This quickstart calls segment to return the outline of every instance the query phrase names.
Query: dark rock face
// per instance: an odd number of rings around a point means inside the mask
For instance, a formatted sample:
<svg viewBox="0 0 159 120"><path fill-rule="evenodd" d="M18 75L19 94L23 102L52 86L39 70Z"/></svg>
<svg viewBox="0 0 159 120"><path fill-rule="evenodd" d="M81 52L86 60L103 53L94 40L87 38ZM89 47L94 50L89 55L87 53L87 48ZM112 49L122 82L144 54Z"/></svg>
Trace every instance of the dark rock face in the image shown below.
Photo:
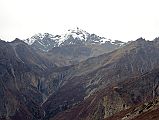
<svg viewBox="0 0 159 120"><path fill-rule="evenodd" d="M0 102L0 117L4 119L10 119L15 120L20 119L24 119L28 120L33 119L39 119L43 118L44 114L44 112L42 108L41 109L41 104L43 101L42 95L38 89L37 87L38 79L40 79L45 70L49 68L46 65L44 59L42 59L39 55L34 53L29 46L22 42L16 39L16 41L9 43L5 43L7 42L0 41L0 74L0 89L1 89L0 93L1 97Z"/></svg>

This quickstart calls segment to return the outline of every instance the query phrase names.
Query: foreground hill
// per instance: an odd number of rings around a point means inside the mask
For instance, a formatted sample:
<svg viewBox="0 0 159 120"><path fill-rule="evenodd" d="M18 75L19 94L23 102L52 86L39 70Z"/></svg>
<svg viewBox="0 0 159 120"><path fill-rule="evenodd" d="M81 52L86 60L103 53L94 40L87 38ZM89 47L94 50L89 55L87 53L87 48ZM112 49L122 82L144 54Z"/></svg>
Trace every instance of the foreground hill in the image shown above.
<svg viewBox="0 0 159 120"><path fill-rule="evenodd" d="M52 119L50 120L65 120L69 119L78 120L99 120L97 119L103 120L101 119L108 120L150 120L152 119L157 120L159 116L158 115L159 102L157 97L158 97L159 89L159 68L154 70L147 73L136 77L132 77L125 80L121 82L114 84L110 84L105 88L99 90L93 94L91 95L82 102L79 104L63 112L59 113Z"/></svg>
<svg viewBox="0 0 159 120"><path fill-rule="evenodd" d="M128 109L122 111L104 120L158 120L159 118L159 113L158 115L159 107L159 102L158 98L155 99L148 102L146 102L142 104L134 106Z"/></svg>

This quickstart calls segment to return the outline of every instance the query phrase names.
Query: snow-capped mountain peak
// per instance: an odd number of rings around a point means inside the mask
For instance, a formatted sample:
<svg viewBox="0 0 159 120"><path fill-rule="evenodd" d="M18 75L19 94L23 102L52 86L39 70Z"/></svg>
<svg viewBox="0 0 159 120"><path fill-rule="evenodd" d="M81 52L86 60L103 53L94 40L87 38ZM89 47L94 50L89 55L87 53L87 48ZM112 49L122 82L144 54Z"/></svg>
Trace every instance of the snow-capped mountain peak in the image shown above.
<svg viewBox="0 0 159 120"><path fill-rule="evenodd" d="M81 41L86 41L88 37L90 34L87 32L81 29L79 29L78 27L74 29L69 29L69 30L64 33L66 34L62 34L60 40L59 44L60 42L60 44L64 42L69 39L73 39L72 38L77 40L77 39Z"/></svg>
<svg viewBox="0 0 159 120"><path fill-rule="evenodd" d="M110 44L123 44L122 42L116 41L117 42L111 40L104 37L97 36L96 34L91 34L77 27L78 28L72 29L70 29L63 34L59 35L54 35L47 33L40 34L42 33L40 33L36 34L30 38L23 41L26 42L28 44L33 46L44 51L48 51L54 47L64 46L71 45L82 45L99 44L104 44L110 42Z"/></svg>
<svg viewBox="0 0 159 120"><path fill-rule="evenodd" d="M82 40L85 40L85 42L90 34L87 32L81 29L79 29L78 27L75 29L74 29L70 30L72 29L68 30L68 34L71 34L74 38L78 38Z"/></svg>

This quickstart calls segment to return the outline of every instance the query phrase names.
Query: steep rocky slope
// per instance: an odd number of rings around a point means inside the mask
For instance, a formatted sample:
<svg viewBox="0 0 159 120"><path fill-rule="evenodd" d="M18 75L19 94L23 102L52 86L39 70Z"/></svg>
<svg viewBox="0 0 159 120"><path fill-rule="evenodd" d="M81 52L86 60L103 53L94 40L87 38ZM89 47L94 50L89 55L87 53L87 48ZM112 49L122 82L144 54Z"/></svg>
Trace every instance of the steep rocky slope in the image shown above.
<svg viewBox="0 0 159 120"><path fill-rule="evenodd" d="M43 118L44 114L44 110L40 107L43 101L43 95L41 92L41 82L43 82L43 78L45 74L46 71L52 68L56 67L56 66L40 56L34 52L34 50L26 44L18 39L16 39L16 40L10 43L4 42L5 41L0 41L0 97L1 95L0 104L0 119L7 119L15 120L24 119L28 120L33 119L38 119Z"/></svg>
<svg viewBox="0 0 159 120"><path fill-rule="evenodd" d="M52 94L44 104L43 106L46 111L46 118L48 118L55 115L59 112L70 108L86 99L92 94L97 91L103 88L107 88L107 86L121 82L132 77L139 76L148 72L156 68L158 68L159 62L158 64L159 58L159 52L158 41L145 41L145 40L141 38L134 42L133 42L126 46L110 53L105 54L97 57L91 58L87 60L76 65L70 69L69 75L66 75L66 76L61 84L62 87L56 92ZM116 104L118 105L117 110L109 109L108 109L107 113L108 114L103 117L107 117L121 110L122 110L122 100L119 104L114 101L114 108ZM139 97L144 97L142 96L138 97L136 95L132 104L134 104L142 101L144 100ZM61 109L61 106L65 106L65 109ZM113 98L119 100L122 98L118 97L117 98ZM114 94L114 97L118 96L118 94ZM132 102L130 99L128 102ZM102 103L98 104L100 106L101 104ZM64 116L68 116L66 115L64 114ZM68 113L69 115L69 112L65 112Z"/></svg>
<svg viewBox="0 0 159 120"><path fill-rule="evenodd" d="M158 119L158 112L159 104L158 99L155 98L158 97L159 73L159 69L156 69L152 71L140 76L132 78L129 78L121 82L114 84L110 84L105 88L99 90L79 104L63 112L57 114L52 120L65 120L69 119L78 120L101 120L105 118L105 120L143 120L150 120L150 118ZM149 100L154 99L151 101ZM145 102L144 104L142 103Z"/></svg>

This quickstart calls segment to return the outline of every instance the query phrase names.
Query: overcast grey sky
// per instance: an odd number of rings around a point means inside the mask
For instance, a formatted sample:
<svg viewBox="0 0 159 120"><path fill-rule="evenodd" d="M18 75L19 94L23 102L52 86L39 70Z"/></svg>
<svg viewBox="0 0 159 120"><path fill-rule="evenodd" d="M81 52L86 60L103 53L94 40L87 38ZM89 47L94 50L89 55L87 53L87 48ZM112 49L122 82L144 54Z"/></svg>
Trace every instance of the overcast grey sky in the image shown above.
<svg viewBox="0 0 159 120"><path fill-rule="evenodd" d="M159 13L158 0L0 0L0 38L7 40L12 40L17 37L23 39L30 37L36 33L42 32L40 33L48 32L54 34L59 34L63 33L68 29L78 27L87 31L91 33L94 33L107 38L116 39L124 41L133 40L141 36L147 39L152 39L159 36Z"/></svg>

